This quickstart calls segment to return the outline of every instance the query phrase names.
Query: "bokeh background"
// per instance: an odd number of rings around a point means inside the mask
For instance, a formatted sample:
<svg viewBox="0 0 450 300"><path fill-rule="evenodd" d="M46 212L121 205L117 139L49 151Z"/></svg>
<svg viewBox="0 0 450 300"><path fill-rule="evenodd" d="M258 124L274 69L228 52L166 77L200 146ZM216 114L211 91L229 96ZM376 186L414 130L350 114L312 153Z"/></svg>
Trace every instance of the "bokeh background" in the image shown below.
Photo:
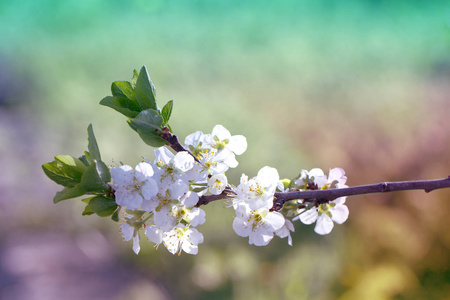
<svg viewBox="0 0 450 300"><path fill-rule="evenodd" d="M442 190L427 194L421 191L354 197L347 200L350 211L349 220L324 237L314 234L313 227L297 223L293 247L277 237L264 248L248 245L248 240L237 236L231 228L233 213L218 202L206 206L207 222L198 228L206 236L198 255L173 256L162 247L156 249L143 240L141 253L137 256L131 251L131 243L122 241L115 223L108 218L81 215L84 206L77 199L53 205L52 198L59 187L45 177L40 166L58 154L81 155L87 146L86 127L92 122L105 162L115 160L134 165L144 157L152 158L152 152L125 123L123 116L97 103L108 94L111 81L131 79L133 69L146 65L156 86L160 106L174 98L173 129L182 141L186 135L197 130L209 132L215 124L222 124L234 134L245 134L249 143L247 152L239 158L239 168L229 172L229 181L237 183L242 171L252 177L264 165L277 167L282 177L293 178L301 169L343 167L347 172L349 186L387 181L442 178L450 175L450 7L449 1L392 0L288 1L187 0L0 1L0 298L9 300L108 299L450 299L450 229L448 221L450 190Z"/></svg>

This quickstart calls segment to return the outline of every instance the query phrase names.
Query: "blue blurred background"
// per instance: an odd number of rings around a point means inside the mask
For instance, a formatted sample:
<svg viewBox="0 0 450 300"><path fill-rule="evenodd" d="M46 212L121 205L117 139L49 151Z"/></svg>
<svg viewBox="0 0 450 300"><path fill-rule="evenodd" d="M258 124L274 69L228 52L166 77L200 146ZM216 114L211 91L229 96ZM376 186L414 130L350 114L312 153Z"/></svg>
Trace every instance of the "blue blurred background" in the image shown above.
<svg viewBox="0 0 450 300"><path fill-rule="evenodd" d="M156 87L160 106L173 98L174 110L171 126L180 139L197 130L209 132L215 124L222 124L234 134L244 134L250 144L237 170L230 171L229 180L237 184L242 171L252 177L264 165L276 167L282 177L293 178L303 169L343 167L347 172L349 186L386 181L448 177L450 173L450 7L449 1L393 0L288 1L186 0L83 1L21 0L0 2L0 229L0 299L97 299L450 299L450 233L448 219L450 191L410 192L349 198L350 219L325 237L315 235L312 227L297 223L293 248L285 240L275 239L266 247L249 246L247 240L236 235L231 228L233 212L218 202L206 206L207 222L198 228L206 236L197 256L173 256L162 247L157 250L143 240L140 256L133 255L130 243L123 242L114 223L108 218L81 216L83 204L74 200L53 205L52 198L59 187L45 177L40 166L58 154L81 155L87 145L86 127L92 122L105 162L115 160L134 165L144 157L152 159L152 152L125 123L125 117L97 103L108 94L111 81L131 79L133 69L146 65Z"/></svg>

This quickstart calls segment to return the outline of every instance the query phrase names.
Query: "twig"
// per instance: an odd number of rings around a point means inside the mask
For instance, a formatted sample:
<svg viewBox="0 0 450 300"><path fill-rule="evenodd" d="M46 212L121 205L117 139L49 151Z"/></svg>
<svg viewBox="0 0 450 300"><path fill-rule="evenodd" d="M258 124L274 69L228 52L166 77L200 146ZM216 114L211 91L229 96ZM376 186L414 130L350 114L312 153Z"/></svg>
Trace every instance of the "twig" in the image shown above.
<svg viewBox="0 0 450 300"><path fill-rule="evenodd" d="M365 194L380 193L411 190L423 190L427 193L437 189L450 188L450 175L448 178L432 180L402 181L396 182L387 182L344 188L334 189L297 191L289 192L277 192L274 196L274 208L281 208L287 201L299 199L303 199L307 202L318 202L331 201L339 197L361 195ZM205 205L211 202L222 199L230 198L229 192L225 192L219 195L206 195L202 196L197 204L197 206Z"/></svg>

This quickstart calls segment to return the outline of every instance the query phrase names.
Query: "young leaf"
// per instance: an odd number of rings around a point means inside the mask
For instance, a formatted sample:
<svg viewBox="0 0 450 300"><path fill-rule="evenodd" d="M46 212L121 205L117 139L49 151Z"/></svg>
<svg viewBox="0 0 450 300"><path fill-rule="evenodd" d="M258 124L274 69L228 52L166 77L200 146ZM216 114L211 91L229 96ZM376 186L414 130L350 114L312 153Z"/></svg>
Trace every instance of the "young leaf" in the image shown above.
<svg viewBox="0 0 450 300"><path fill-rule="evenodd" d="M136 87L136 83L138 79L139 75L139 73L135 68L133 71L133 76L130 83L131 83L132 88L135 88Z"/></svg>
<svg viewBox="0 0 450 300"><path fill-rule="evenodd" d="M56 160L55 161L48 163L43 164L42 167L45 174L52 180L56 183L62 185L66 187L73 187L80 182L82 175L78 170L72 167L66 165Z"/></svg>
<svg viewBox="0 0 450 300"><path fill-rule="evenodd" d="M81 184L77 184L73 187L66 187L61 191L57 192L53 200L54 203L57 203L63 200L74 198L81 196L85 194L82 188L81 189Z"/></svg>
<svg viewBox="0 0 450 300"><path fill-rule="evenodd" d="M114 96L123 97L131 100L135 100L135 92L130 82L124 81L116 81L114 82L113 82L111 87L112 95Z"/></svg>
<svg viewBox="0 0 450 300"><path fill-rule="evenodd" d="M57 155L59 156L55 156L55 160L69 167L75 171L73 172L80 173L80 179L82 174L86 169L86 165L79 159L68 155Z"/></svg>
<svg viewBox="0 0 450 300"><path fill-rule="evenodd" d="M130 125L137 129L154 130L158 131L157 132L161 131L161 127L163 123L163 119L159 113L158 111L152 109L148 109L139 113L139 114L136 118L132 119L130 119Z"/></svg>
<svg viewBox="0 0 450 300"><path fill-rule="evenodd" d="M155 94L156 94L154 86L148 74L147 70L145 66L143 66L140 71L139 76L137 79L136 84L135 91L136 99L142 110L149 109L153 109L158 110L156 103Z"/></svg>
<svg viewBox="0 0 450 300"><path fill-rule="evenodd" d="M116 210L111 217L112 220L116 222L120 221L119 220L119 218L120 206L119 209Z"/></svg>
<svg viewBox="0 0 450 300"><path fill-rule="evenodd" d="M138 115L141 110L140 106L139 105L136 101L132 100L129 99L122 96L108 96L104 98L100 101L101 106L102 105L107 106L130 118L134 118Z"/></svg>
<svg viewBox="0 0 450 300"><path fill-rule="evenodd" d="M152 130L141 129L137 129L137 132L143 141L148 145L155 148L163 146L167 144L167 141L165 140Z"/></svg>
<svg viewBox="0 0 450 300"><path fill-rule="evenodd" d="M81 156L78 158L87 168L90 164L89 163L89 161L87 157L86 154Z"/></svg>
<svg viewBox="0 0 450 300"><path fill-rule="evenodd" d="M98 215L102 217L110 216L111 215L115 212L118 206L114 200L110 198L102 196L96 196L89 201L89 208Z"/></svg>
<svg viewBox="0 0 450 300"><path fill-rule="evenodd" d="M92 124L91 123L88 127L88 149L90 156L91 163L94 160L101 161L100 151L99 150L98 145L96 141L92 126Z"/></svg>
<svg viewBox="0 0 450 300"><path fill-rule="evenodd" d="M135 119L129 119L129 124L140 136L143 141L148 145L155 147L159 147L168 143L166 141L158 135L161 131L161 127L163 124L163 120L161 116L157 111L150 109L142 111Z"/></svg>
<svg viewBox="0 0 450 300"><path fill-rule="evenodd" d="M102 162L98 162L94 160L84 173L81 179L81 187L86 193L91 192L97 192L99 193L109 189L109 186L105 183L110 181L110 174L108 169L106 165Z"/></svg>
<svg viewBox="0 0 450 300"><path fill-rule="evenodd" d="M173 106L173 100L171 100L162 108L161 115L163 119L165 124L167 124L170 118L172 112Z"/></svg>
<svg viewBox="0 0 450 300"><path fill-rule="evenodd" d="M90 215L94 214L94 213L90 207L88 206L90 205L87 205L82 213L83 217L85 215Z"/></svg>

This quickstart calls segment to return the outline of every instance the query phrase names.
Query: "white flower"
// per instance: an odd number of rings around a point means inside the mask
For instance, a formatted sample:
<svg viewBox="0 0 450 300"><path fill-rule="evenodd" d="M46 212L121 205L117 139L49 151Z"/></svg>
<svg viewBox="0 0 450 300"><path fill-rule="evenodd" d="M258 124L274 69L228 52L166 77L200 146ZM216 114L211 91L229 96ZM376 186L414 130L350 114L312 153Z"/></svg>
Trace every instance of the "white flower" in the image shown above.
<svg viewBox="0 0 450 300"><path fill-rule="evenodd" d="M276 231L275 234L281 238L289 237L288 238L288 243L291 247L292 245L292 238L290 234L290 231L294 232L295 230L293 224L289 220L285 219L285 223L283 227Z"/></svg>
<svg viewBox="0 0 450 300"><path fill-rule="evenodd" d="M249 180L245 175L242 176L240 185L237 188L237 198L242 201L245 201L250 207L250 209L254 210L263 207L268 206L268 204L270 209L273 204L273 197L276 190L279 179L278 173L276 169L266 166L261 169L258 173L257 176Z"/></svg>
<svg viewBox="0 0 450 300"><path fill-rule="evenodd" d="M231 136L230 132L226 128L221 125L216 125L213 129L211 135L205 138L205 143L211 147L216 149L219 151L225 149L237 155L240 155L246 151L247 147L247 142L245 137L241 135L237 135Z"/></svg>
<svg viewBox="0 0 450 300"><path fill-rule="evenodd" d="M345 184L347 179L344 170L340 168L336 168L330 169L328 178L320 168L315 168L309 171L303 170L302 169L300 177L293 182L302 189L317 189L340 188L347 187Z"/></svg>
<svg viewBox="0 0 450 300"><path fill-rule="evenodd" d="M188 191L185 195L178 200L170 199L162 199L161 203L154 211L154 221L155 225L165 231L169 231L180 223L188 224L194 227L204 223L206 214L202 209L195 207L199 199L198 195L196 193Z"/></svg>
<svg viewBox="0 0 450 300"><path fill-rule="evenodd" d="M153 178L154 172L152 166L147 163L139 163L134 170L129 166L125 165L120 167L111 169L111 175L115 192L115 200L118 205L124 206L128 209L138 209L140 205L149 200L158 193L158 189L157 184Z"/></svg>
<svg viewBox="0 0 450 300"><path fill-rule="evenodd" d="M145 227L145 234L149 239L151 241L155 243L159 246L159 245L163 240L164 232L162 229L155 225L150 225Z"/></svg>
<svg viewBox="0 0 450 300"><path fill-rule="evenodd" d="M136 231L134 227L125 222L125 223L121 225L120 230L125 241L129 241L129 240L133 239L133 251L137 254L139 253L140 249L139 240L139 236L138 231Z"/></svg>
<svg viewBox="0 0 450 300"><path fill-rule="evenodd" d="M197 229L188 227L181 224L169 231L164 233L163 242L164 246L173 254L178 253L179 256L182 250L183 251L189 254L198 254L198 244L203 243L203 236Z"/></svg>
<svg viewBox="0 0 450 300"><path fill-rule="evenodd" d="M233 228L238 235L244 237L249 237L249 244L253 244L257 246L265 246L272 240L274 233L281 229L285 224L285 219L283 215L277 212L270 212L268 206L253 210L245 203L238 204L236 211L236 216L233 222Z"/></svg>
<svg viewBox="0 0 450 300"><path fill-rule="evenodd" d="M316 225L314 231L321 235L329 234L334 226L333 221L338 224L342 224L347 220L349 213L348 207L344 204L346 197L341 197L327 203L319 204L317 207L315 206L310 209L303 212L298 217L303 224L309 225L316 222Z"/></svg>
<svg viewBox="0 0 450 300"><path fill-rule="evenodd" d="M217 195L221 194L228 184L227 177L223 173L221 174L212 175L208 182L208 187L211 194Z"/></svg>

